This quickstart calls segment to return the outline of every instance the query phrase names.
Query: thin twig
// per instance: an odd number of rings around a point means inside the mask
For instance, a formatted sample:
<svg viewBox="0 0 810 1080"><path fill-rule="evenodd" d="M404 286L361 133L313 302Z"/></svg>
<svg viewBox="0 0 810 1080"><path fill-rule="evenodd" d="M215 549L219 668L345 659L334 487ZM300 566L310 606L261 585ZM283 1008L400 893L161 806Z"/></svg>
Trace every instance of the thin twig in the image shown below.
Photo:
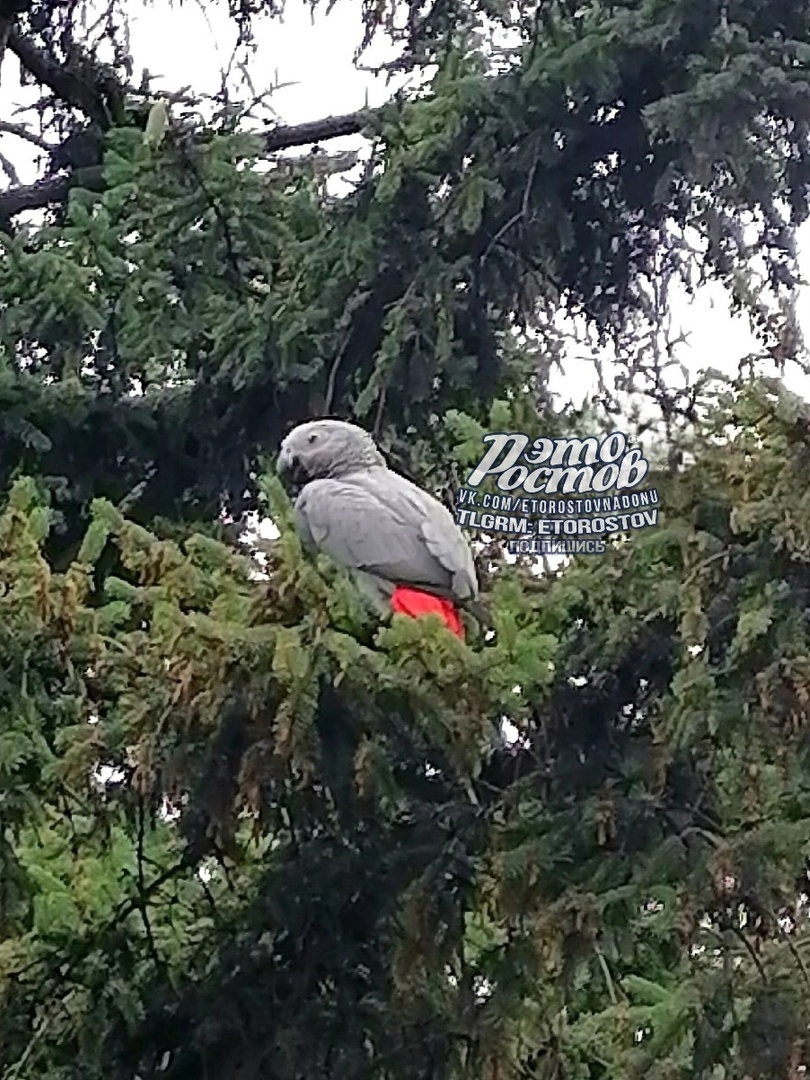
<svg viewBox="0 0 810 1080"><path fill-rule="evenodd" d="M158 971L162 970L163 966L155 941L148 912L147 886L145 878L144 861L144 853L146 826L145 798L142 792L138 793L137 856L137 884L139 896L138 908L144 928L149 952Z"/></svg>
<svg viewBox="0 0 810 1080"><path fill-rule="evenodd" d="M0 133L5 133L14 135L29 142L38 147L49 154L55 147L42 137L31 131L24 125L6 121L0 121Z"/></svg>
<svg viewBox="0 0 810 1080"><path fill-rule="evenodd" d="M3 154L0 154L0 166L14 185L19 184L19 177L12 162L7 159Z"/></svg>

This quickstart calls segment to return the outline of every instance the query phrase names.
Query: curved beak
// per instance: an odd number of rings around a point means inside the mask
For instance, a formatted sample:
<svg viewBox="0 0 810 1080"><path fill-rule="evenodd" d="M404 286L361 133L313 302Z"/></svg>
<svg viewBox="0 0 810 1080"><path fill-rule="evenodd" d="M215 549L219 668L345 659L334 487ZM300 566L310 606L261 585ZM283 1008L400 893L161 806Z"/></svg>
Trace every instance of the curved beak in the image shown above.
<svg viewBox="0 0 810 1080"><path fill-rule="evenodd" d="M276 466L276 472L286 490L291 494L297 494L307 479L306 473L299 459L287 447L281 447Z"/></svg>

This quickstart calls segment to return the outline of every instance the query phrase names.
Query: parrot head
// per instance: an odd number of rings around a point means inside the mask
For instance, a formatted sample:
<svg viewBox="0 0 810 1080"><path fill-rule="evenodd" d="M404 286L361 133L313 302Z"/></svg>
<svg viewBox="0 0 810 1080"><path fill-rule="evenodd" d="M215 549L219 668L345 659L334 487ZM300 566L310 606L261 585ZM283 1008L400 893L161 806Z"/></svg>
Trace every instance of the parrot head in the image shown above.
<svg viewBox="0 0 810 1080"><path fill-rule="evenodd" d="M300 424L287 435L281 443L277 465L277 472L289 490L297 492L309 481L317 479L336 479L354 472L372 467L385 466L385 461L369 433L354 424L334 419L319 419Z"/></svg>

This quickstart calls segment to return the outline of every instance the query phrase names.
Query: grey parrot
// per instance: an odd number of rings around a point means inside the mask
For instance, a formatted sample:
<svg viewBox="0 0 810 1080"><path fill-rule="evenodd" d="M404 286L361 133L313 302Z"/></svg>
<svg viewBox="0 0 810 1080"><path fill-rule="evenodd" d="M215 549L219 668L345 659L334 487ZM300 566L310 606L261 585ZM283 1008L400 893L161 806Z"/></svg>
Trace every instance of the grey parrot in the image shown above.
<svg viewBox="0 0 810 1080"><path fill-rule="evenodd" d="M354 424L332 419L318 419L298 425L281 443L277 466L278 473L295 499L296 528L305 550L322 552L349 572L366 598L382 616L397 611L416 617L430 613L439 614L450 629L463 639L464 634L456 605L474 604L480 592L470 547L450 512L435 498L389 468L370 434Z"/></svg>

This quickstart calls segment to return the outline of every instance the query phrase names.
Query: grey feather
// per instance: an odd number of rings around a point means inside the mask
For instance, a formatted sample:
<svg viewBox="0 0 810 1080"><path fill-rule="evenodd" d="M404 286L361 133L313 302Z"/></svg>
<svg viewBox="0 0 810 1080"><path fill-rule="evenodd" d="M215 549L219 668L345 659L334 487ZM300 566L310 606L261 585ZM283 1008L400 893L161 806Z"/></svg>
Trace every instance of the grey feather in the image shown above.
<svg viewBox="0 0 810 1080"><path fill-rule="evenodd" d="M435 498L386 466L369 435L356 427L336 421L315 421L298 427L283 443L278 468L288 468L291 463L309 478L300 491L295 505L297 530L305 547L323 552L352 573L359 586L379 611L389 610L388 601L396 585L406 585L463 603L477 599L478 584L470 547L449 511Z"/></svg>

